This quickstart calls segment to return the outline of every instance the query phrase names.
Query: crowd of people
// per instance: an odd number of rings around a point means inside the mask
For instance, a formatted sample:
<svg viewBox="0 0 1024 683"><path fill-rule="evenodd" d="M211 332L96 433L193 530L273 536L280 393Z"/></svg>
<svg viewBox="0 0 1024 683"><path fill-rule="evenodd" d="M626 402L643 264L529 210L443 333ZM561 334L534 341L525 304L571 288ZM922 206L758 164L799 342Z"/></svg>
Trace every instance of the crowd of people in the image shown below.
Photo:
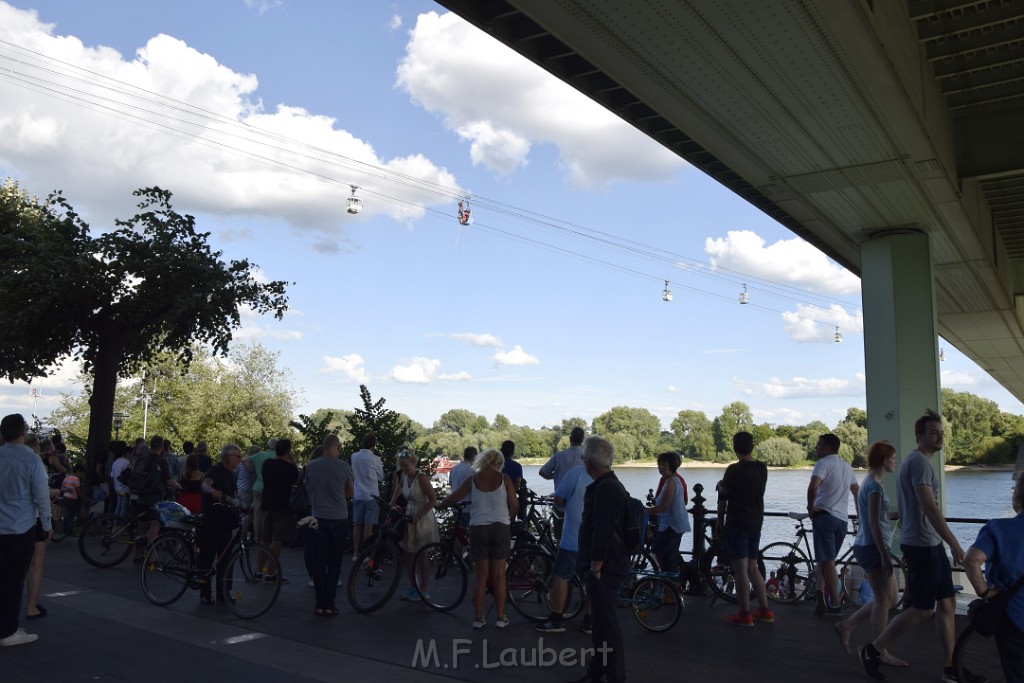
<svg viewBox="0 0 1024 683"><path fill-rule="evenodd" d="M400 596L411 601L430 590L427 568L413 566L417 550L440 537L435 512L467 499L459 520L471 529L469 552L474 564L473 629L486 628L486 590L492 591L498 629L507 627L505 574L511 545L511 525L522 512L523 471L511 441L479 453L470 447L450 474L450 493L441 501L410 447L398 454L396 472L386 476L371 433L346 462L338 435L328 435L301 469L296 465L290 439L271 439L265 448L223 445L214 463L205 442L185 443L179 456L160 435L134 443L113 442L106 457L96 463L88 492L83 490L83 467L69 462L58 433L39 440L20 414L3 417L0 453L0 645L30 643L38 637L19 627L23 590L26 620L47 616L38 599L46 547L53 530L54 498L68 511L61 523L105 510L123 518L136 516L140 538L152 541L161 529L152 507L171 490L190 511L204 513L199 542L201 568L211 568L240 521L239 510L253 513L253 533L276 557L299 525L316 616L337 616L336 598L346 542L351 527L354 561L381 518L382 491L391 490L386 504L399 507L409 519L402 542L409 584ZM903 459L896 474L897 505L895 511L882 481L897 470L895 447L879 441L869 447L867 475L858 483L849 465L838 456L839 440L832 434L821 435L807 493L807 512L813 527L817 615L838 617L833 629L847 652L858 624L870 621L873 637L858 650L866 674L884 681L882 666L902 667L908 664L888 651L891 644L921 623L933 620L945 655L943 681L978 683L972 673L953 670L954 592L947 544L955 564L963 564L974 589L986 600L1009 588L1024 572L1024 482L1014 488L1015 518L990 521L966 553L950 530L938 506L939 482L931 462L944 443L941 417L930 411L915 423L916 448ZM536 630L547 633L563 633L568 581L583 576L588 598L582 628L607 655L592 659L584 680L625 680L625 652L614 608L629 562L623 534L630 497L613 471L614 449L608 441L575 428L568 446L540 468L539 475L554 482L557 550L552 569L551 614ZM726 469L718 488L717 540L726 550L735 576L739 610L725 618L729 624L747 627L776 620L767 600L768 590L780 591L779 577L763 577L757 565L768 471L754 456L754 437L741 431L732 438L737 460ZM663 571L677 571L681 537L690 531L688 493L677 452L658 455L659 485L648 511L658 519L653 549ZM844 618L835 561L847 531L849 496L853 496L860 523L852 552L866 573L873 600ZM1020 682L1024 664L1024 590L1012 599L996 640L1008 680ZM891 519L901 519L901 551L907 566L906 609L888 620L898 593L893 575ZM201 603L210 605L228 599L208 582L200 592ZM296 511L296 486L305 494L304 509ZM261 579L286 583L287 577L272 574ZM147 543L136 543L139 562Z"/></svg>

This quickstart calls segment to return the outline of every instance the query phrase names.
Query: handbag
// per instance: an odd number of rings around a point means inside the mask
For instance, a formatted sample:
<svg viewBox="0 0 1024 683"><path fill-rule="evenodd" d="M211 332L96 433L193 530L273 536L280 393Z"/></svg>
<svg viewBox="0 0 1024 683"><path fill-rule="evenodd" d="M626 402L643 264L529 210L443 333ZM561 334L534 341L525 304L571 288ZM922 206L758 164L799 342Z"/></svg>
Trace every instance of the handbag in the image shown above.
<svg viewBox="0 0 1024 683"><path fill-rule="evenodd" d="M1024 574L1010 588L999 592L994 598L987 600L979 598L971 602L968 607L968 620L974 631L983 636L990 637L997 631L1006 611L1008 604L1014 595L1024 584Z"/></svg>

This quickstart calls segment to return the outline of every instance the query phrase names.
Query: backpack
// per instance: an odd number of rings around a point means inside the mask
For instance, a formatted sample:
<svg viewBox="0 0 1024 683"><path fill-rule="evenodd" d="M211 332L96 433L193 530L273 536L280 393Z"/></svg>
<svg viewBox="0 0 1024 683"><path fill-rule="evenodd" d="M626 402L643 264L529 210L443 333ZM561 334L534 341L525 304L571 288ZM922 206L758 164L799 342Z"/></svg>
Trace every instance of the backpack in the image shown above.
<svg viewBox="0 0 1024 683"><path fill-rule="evenodd" d="M620 533L624 553L631 554L640 551L643 546L648 525L649 517L646 506L638 499L629 495L621 482L616 482L625 499L625 512L622 529Z"/></svg>
<svg viewBox="0 0 1024 683"><path fill-rule="evenodd" d="M125 469L128 475L126 483L131 494L137 496L153 495L162 491L159 482L154 480L153 473L158 467L152 455L140 455L135 458L130 467Z"/></svg>

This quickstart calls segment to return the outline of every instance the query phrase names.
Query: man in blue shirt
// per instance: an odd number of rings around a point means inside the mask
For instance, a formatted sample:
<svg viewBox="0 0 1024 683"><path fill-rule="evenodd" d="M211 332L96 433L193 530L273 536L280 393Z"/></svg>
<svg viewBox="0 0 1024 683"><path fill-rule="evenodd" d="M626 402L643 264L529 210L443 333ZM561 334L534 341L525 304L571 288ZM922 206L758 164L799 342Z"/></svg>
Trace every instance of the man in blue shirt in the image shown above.
<svg viewBox="0 0 1024 683"><path fill-rule="evenodd" d="M0 449L0 646L13 646L32 642L38 639L38 635L26 633L19 625L22 589L35 546L36 519L40 520L45 540L51 536L51 514L46 473L41 460L24 442L28 426L22 415L12 414L4 417L0 423L0 431L4 444Z"/></svg>

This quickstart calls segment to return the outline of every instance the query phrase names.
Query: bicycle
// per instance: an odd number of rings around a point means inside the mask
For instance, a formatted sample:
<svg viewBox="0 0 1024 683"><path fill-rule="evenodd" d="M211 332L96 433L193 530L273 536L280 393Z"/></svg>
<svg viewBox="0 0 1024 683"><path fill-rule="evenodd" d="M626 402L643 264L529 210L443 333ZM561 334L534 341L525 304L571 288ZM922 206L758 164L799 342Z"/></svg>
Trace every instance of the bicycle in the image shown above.
<svg viewBox="0 0 1024 683"><path fill-rule="evenodd" d="M977 677L982 676L987 678L988 683L1002 683L1005 679L1005 674L1003 670L994 637L982 635L976 632L972 626L968 625L958 637L955 643L953 657L953 666L960 680L968 680L965 670Z"/></svg>
<svg viewBox="0 0 1024 683"><path fill-rule="evenodd" d="M249 619L263 615L273 606L280 592L282 572L279 562L267 546L249 541L244 531L244 516L240 515L238 509L221 503L214 505L232 510L239 522L232 531L229 541L209 568L198 568L194 547L197 528L205 525L203 515L190 515L185 507L173 502L160 502L155 507L167 530L159 535L149 547L144 559L141 580L144 593L150 602L158 606L166 606L176 601L189 589L197 590L215 578L225 596L228 607L237 617ZM218 575L216 567L225 562L223 575Z"/></svg>
<svg viewBox="0 0 1024 683"><path fill-rule="evenodd" d="M137 541L137 524L150 514L148 510L127 518L120 518L111 513L104 514L93 518L83 527L78 537L78 546L81 556L90 564L99 568L111 568L121 563L127 559Z"/></svg>
<svg viewBox="0 0 1024 683"><path fill-rule="evenodd" d="M53 544L60 542L69 536L75 536L75 526L80 526L80 521L79 517L76 513L74 502L58 495L59 496L51 501L52 530L50 540ZM68 520L71 519L71 529L69 534L68 530Z"/></svg>
<svg viewBox="0 0 1024 683"><path fill-rule="evenodd" d="M474 570L464 554L469 546L468 529L459 524L460 514L469 502L459 502L452 506L453 513L450 532L440 541L424 545L417 551L413 564L416 568L421 566L422 557L426 557L429 570L429 579L424 587L420 574L416 573L415 587L422 601L434 610L445 612L454 609L464 600L468 586L468 577Z"/></svg>
<svg viewBox="0 0 1024 683"><path fill-rule="evenodd" d="M373 612L381 608L392 596L397 587L403 570L402 555L398 542L404 537L405 525L409 520L400 508L390 507L384 522L379 531L364 542L364 549L358 556L354 562L346 583L346 592L349 603L358 612L364 614ZM380 505L385 505L380 497L374 496Z"/></svg>
<svg viewBox="0 0 1024 683"><path fill-rule="evenodd" d="M633 616L645 629L656 632L666 632L677 624L682 613L683 599L677 587L677 575L673 573L666 573L654 571L639 571L632 576L634 584L629 603Z"/></svg>
<svg viewBox="0 0 1024 683"><path fill-rule="evenodd" d="M764 563L763 573L767 579L773 572L779 582L778 589L768 591L768 598L777 603L792 604L813 596L817 588L814 566L809 558L813 556L808 538L810 530L804 525L809 513L790 511L787 516L796 521L796 541L792 543L782 541L769 544L760 550L760 560ZM852 544L836 560L837 572L840 577L840 590L843 599L858 607L867 602L866 595L862 596L861 587L867 577L853 556ZM898 598L894 608L898 608L903 602L906 584L906 570L901 558L892 556L893 572L897 582ZM855 519L853 536L855 536L857 523ZM802 540L804 549L799 548Z"/></svg>

